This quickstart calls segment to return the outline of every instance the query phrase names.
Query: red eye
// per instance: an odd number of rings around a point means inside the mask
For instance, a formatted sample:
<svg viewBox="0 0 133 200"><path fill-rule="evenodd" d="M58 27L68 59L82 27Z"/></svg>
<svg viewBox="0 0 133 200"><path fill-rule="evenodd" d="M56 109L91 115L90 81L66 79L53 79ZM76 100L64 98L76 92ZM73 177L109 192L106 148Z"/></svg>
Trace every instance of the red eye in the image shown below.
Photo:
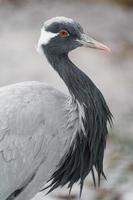
<svg viewBox="0 0 133 200"><path fill-rule="evenodd" d="M69 36L69 33L67 31L63 30L59 32L60 37L65 38Z"/></svg>

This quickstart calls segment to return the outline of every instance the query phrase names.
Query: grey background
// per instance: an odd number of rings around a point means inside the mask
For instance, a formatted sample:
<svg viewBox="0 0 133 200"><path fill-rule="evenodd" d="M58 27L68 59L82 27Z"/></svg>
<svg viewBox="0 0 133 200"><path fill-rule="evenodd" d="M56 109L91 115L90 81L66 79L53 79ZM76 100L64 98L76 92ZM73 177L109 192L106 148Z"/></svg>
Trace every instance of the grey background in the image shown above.
<svg viewBox="0 0 133 200"><path fill-rule="evenodd" d="M77 1L55 0L57 1L39 0L19 1L15 0L9 1L1 1L0 2L0 85L1 87L5 85L23 81L35 80L44 81L53 86L63 91L67 92L67 89L63 82L58 76L47 62L46 57L38 55L35 48L40 34L40 29L44 21L52 17L61 15L72 18L79 21L89 35L109 46L113 50L110 54L90 49L80 48L70 53L71 60L91 78L102 92L114 116L114 125L110 132L105 159L105 170L108 178L108 182L102 181L101 188L95 191L93 187L91 178L86 180L86 185L83 194L82 199L88 199L95 200L102 199L113 200L117 199L128 200L133 200L133 11L132 7L125 7L126 0L123 4L116 4L114 0L113 3L109 1ZM67 189L59 190L45 198L63 199L67 199ZM79 186L75 186L71 199L77 199ZM44 199L43 194L39 194L35 199Z"/></svg>

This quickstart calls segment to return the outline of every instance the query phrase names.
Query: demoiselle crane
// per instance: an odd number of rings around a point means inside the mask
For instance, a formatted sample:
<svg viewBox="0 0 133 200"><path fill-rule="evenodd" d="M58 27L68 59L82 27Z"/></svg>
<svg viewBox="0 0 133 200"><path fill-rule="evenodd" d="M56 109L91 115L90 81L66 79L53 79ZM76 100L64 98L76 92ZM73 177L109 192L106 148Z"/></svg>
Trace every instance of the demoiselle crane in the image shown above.
<svg viewBox="0 0 133 200"><path fill-rule="evenodd" d="M80 24L71 19L63 17L55 17L45 22L41 30L41 35L39 40L37 49L45 55L53 68L64 81L69 91L69 96L41 82L27 82L10 85L0 88L0 200L28 200L34 197L40 191L45 189L44 185L48 183L49 192L60 186L68 185L68 187L71 191L73 184L79 181L81 193L84 181L87 175L91 172L93 179L95 185L96 183L95 177L97 172L98 182L99 184L101 175L105 177L103 170L103 160L107 134L108 134L107 123L111 123L112 115L101 93L88 76L75 66L70 60L68 56L69 51L82 46L109 51L109 48L86 35L83 30Z"/></svg>

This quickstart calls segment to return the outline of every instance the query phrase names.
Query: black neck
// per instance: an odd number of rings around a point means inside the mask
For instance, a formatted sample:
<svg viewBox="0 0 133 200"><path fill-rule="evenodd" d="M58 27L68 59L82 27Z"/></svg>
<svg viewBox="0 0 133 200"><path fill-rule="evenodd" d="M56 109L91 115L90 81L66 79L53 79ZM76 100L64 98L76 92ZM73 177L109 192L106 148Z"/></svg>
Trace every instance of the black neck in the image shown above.
<svg viewBox="0 0 133 200"><path fill-rule="evenodd" d="M81 103L86 103L89 101L93 101L93 94L95 98L96 96L97 91L99 91L94 84L85 73L84 73L72 63L67 54L55 55L54 53L52 56L52 52L49 52L45 50L45 54L48 60L52 66L57 72L63 80L68 88L69 92Z"/></svg>
<svg viewBox="0 0 133 200"><path fill-rule="evenodd" d="M97 171L98 177L98 181L100 184L100 177L101 173L104 177L103 166L103 162L104 150L106 143L106 137L108 132L107 127L107 122L111 122L111 118L112 116L102 94L90 79L79 69L72 63L66 54L61 55L57 55L53 54L45 49L44 50L45 54L48 60L53 67L64 81L68 88L70 92L81 105L83 106L84 110L85 117L82 121L84 126L85 136L82 129L78 131L73 142L73 143L68 151L61 160L57 169L51 178L52 182L48 187L50 188L50 191L54 190L56 187L65 185L65 184L69 183L68 187L71 189L74 183L80 180L81 188L81 192L84 181L85 178L91 170L93 178L95 185L95 176L93 170L94 167Z"/></svg>

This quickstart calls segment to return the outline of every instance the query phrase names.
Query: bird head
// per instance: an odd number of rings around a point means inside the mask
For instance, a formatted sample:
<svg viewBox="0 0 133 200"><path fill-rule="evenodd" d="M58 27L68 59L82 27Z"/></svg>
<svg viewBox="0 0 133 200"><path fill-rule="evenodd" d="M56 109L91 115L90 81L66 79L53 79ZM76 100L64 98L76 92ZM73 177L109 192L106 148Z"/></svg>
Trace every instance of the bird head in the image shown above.
<svg viewBox="0 0 133 200"><path fill-rule="evenodd" d="M45 50L48 51L52 52L55 54L62 54L67 53L72 50L82 46L87 47L98 49L106 51L110 51L110 49L106 46L101 43L98 42L86 34L80 24L69 18L63 17L59 16L61 17L55 17L50 19L45 22L41 30L41 34L39 39L37 48L38 52L45 52Z"/></svg>

